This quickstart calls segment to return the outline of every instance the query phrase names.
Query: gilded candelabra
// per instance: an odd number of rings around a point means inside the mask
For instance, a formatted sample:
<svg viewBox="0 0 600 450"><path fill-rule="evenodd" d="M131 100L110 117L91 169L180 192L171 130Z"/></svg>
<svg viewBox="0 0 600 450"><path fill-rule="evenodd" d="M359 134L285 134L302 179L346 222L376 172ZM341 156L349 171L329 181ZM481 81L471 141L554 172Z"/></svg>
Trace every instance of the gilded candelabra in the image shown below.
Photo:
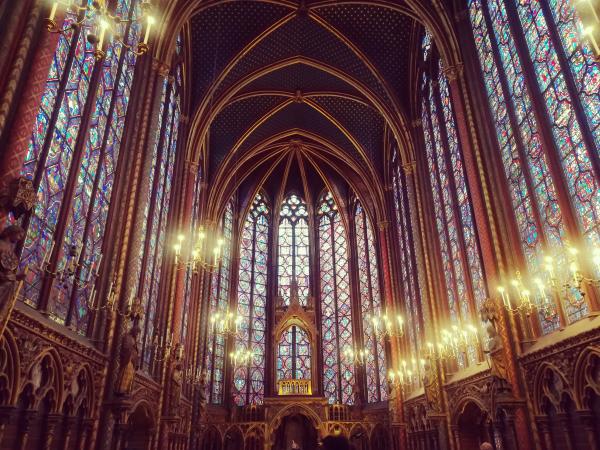
<svg viewBox="0 0 600 450"><path fill-rule="evenodd" d="M153 8L149 1L144 1L140 4L141 16L135 19L128 19L112 13L108 10L106 0L95 0L88 4L79 5L75 2L70 0L53 1L49 15L45 20L46 28L49 32L62 34L79 29L87 22L91 22L94 32L88 33L87 38L88 42L95 46L94 57L98 60L103 59L106 55L104 47L111 35L121 46L139 56L149 52L149 40L152 28L156 24L156 20L152 13ZM123 38L114 32L120 25L129 22L136 22L142 24L143 39L134 47L126 43ZM56 19L59 9L69 10L75 13L79 17L64 28L59 26Z"/></svg>
<svg viewBox="0 0 600 450"><path fill-rule="evenodd" d="M225 242L215 230L211 230L209 226L200 226L190 239L183 234L177 235L177 243L173 246L175 253L175 263L180 268L190 268L195 272L201 269L212 272L219 268L223 255L223 247ZM184 243L191 240L193 242L186 248ZM209 241L214 242L211 247Z"/></svg>

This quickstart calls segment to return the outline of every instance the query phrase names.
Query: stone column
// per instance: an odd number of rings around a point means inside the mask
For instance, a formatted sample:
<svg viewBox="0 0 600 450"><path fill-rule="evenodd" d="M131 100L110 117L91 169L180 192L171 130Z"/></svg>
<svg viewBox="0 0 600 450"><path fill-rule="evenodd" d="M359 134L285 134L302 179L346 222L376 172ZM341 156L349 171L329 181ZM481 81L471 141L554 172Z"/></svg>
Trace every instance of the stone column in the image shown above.
<svg viewBox="0 0 600 450"><path fill-rule="evenodd" d="M115 307L124 312L129 295L136 286L141 240L141 213L144 203L141 199L142 188L149 178L144 171L144 167L150 167L144 163L152 157L152 138L155 134L152 125L160 98L159 90L163 80L158 76L162 66L147 55L139 58L136 65L132 95L126 121L122 146L128 150L120 168L118 182L121 196L114 192L112 197L117 200L114 228L114 236L111 243L113 248L112 254L104 256L112 261L110 278L114 280L113 293L115 297ZM127 330L125 316L108 310L104 329L99 323L97 331L105 352L116 357L110 359L100 397L104 405L113 403L113 391L118 371L118 356L120 352L122 337ZM97 436L107 436L110 432L110 412L104 408L96 413L100 415ZM96 445L98 450L107 448L110 440L100 438ZM96 429L90 440L95 443Z"/></svg>
<svg viewBox="0 0 600 450"><path fill-rule="evenodd" d="M552 439L552 435L550 431L550 425L547 417L537 417L536 420L539 434L541 439L544 444L545 450L554 450L554 444Z"/></svg>
<svg viewBox="0 0 600 450"><path fill-rule="evenodd" d="M20 427L16 441L18 450L26 450L29 438L30 431L31 426L38 414L38 410L26 410L22 412Z"/></svg>
<svg viewBox="0 0 600 450"><path fill-rule="evenodd" d="M588 410L584 410L582 411L578 411L575 413L579 421L583 424L583 428L585 431L585 438L589 449L600 448L600 442L598 442L596 435L596 425L594 416L592 411Z"/></svg>

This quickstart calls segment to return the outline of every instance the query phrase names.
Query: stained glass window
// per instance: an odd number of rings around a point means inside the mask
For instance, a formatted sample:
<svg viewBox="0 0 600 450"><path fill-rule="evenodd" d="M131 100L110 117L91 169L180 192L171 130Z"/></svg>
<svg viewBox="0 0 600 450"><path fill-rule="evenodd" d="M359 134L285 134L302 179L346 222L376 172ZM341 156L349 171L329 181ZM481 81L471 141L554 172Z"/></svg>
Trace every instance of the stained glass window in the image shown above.
<svg viewBox="0 0 600 450"><path fill-rule="evenodd" d="M344 349L353 347L352 323L347 242L346 231L332 194L328 192L323 195L318 208L319 225L318 234L320 269L321 331L323 351L323 375L324 393L331 403L340 403L353 404L352 388L354 381L354 365L343 357Z"/></svg>
<svg viewBox="0 0 600 450"><path fill-rule="evenodd" d="M365 365L367 381L367 396L368 402L375 402L387 400L387 372L384 340L377 336L373 327L373 322L368 318L379 315L383 312L378 268L376 244L371 222L360 202L356 201L354 218L357 250L358 256L358 272L360 300L362 308L364 339L364 344L367 356Z"/></svg>
<svg viewBox="0 0 600 450"><path fill-rule="evenodd" d="M43 271L39 269L49 260L52 252L59 254L56 270L61 274L54 280L48 303L49 316L60 322L71 325L82 334L86 334L89 320L87 301L92 295L93 286L101 261L101 251L114 180L115 169L119 159L119 150L130 93L135 56L115 40L108 45L105 59L96 62L93 54L94 48L86 39L94 20L89 20L81 27L61 35L53 59L22 173L33 180L39 199L31 215L23 221L28 233L22 252L22 263L30 267L23 291L25 301L32 306L38 306ZM139 25L135 22L124 22L118 25L118 31L129 45L136 46L139 34ZM118 15L133 18L138 14L137 1L121 0L116 5ZM70 9L66 13L65 26L78 20L77 13ZM85 119L89 116L89 128L80 127ZM62 223L65 233L56 234ZM85 106L87 101L92 103L89 112ZM93 82L96 71L100 76ZM67 182L74 177L75 183ZM66 271L67 266L75 269Z"/></svg>
<svg viewBox="0 0 600 450"><path fill-rule="evenodd" d="M405 303L407 319L407 329L411 350L414 355L418 354L421 330L420 295L418 280L416 273L414 248L412 238L412 225L405 176L401 167L398 153L394 150L393 159L393 169L392 178L396 225L401 269L401 281L402 297Z"/></svg>
<svg viewBox="0 0 600 450"><path fill-rule="evenodd" d="M181 342L186 342L190 317L190 306L192 303L192 295L198 296L194 288L194 268L191 266L186 269L184 288L184 296L183 317L182 316L183 324L181 330ZM196 181L194 187L191 222L189 232L189 236L193 236L199 228L200 212L200 207L202 174L199 170L196 174ZM189 347L193 346L190 342Z"/></svg>
<svg viewBox="0 0 600 450"><path fill-rule="evenodd" d="M148 173L149 187L144 207L143 244L140 249L140 258L141 262L137 294L140 298L144 312L142 321L143 339L143 363L146 367L150 366L153 348L151 344L157 331L155 329L155 320L157 312L160 285L162 278L162 266L167 239L166 230L174 171L180 108L180 87L173 81L165 79L162 88L162 99L154 142L152 164Z"/></svg>
<svg viewBox="0 0 600 450"><path fill-rule="evenodd" d="M296 281L298 288L299 302L305 306L309 295L309 275L310 271L309 252L308 213L305 201L296 194L291 194L282 202L279 221L278 260L278 282L279 292L285 304L289 304L292 284Z"/></svg>
<svg viewBox="0 0 600 450"><path fill-rule="evenodd" d="M591 152L597 152L597 143L585 141L584 133L589 131L587 121L580 122L577 118L575 109L580 106L579 99L571 97L567 84L567 77L572 66L579 78L589 76L593 77L584 83L586 91L583 96L587 104L588 117L597 133L600 114L600 97L597 65L593 63L589 49L585 52L586 46L576 53L570 67L561 66L558 53L562 42L555 42L552 37L549 24L542 10L542 2L538 1L515 2L539 88L545 101L552 131L573 205L583 233L595 241L600 240L600 194L598 184L599 174L594 172L590 157ZM561 34L565 37L565 32L577 34L579 27L575 28L571 22L562 24ZM562 8L554 1L554 9L561 8L562 18L566 19L567 12L575 7L564 4ZM568 49L573 53L571 41ZM579 67L583 64L589 67ZM595 71L596 81L593 81ZM588 90L592 89L592 96Z"/></svg>
<svg viewBox="0 0 600 450"><path fill-rule="evenodd" d="M469 191L462 156L462 151L457 132L448 83L440 59L429 65L429 73L424 73L422 88L422 116L425 136L426 158L430 176L431 192L436 225L438 233L445 282L451 320L461 320L466 323L476 320L476 314L487 295ZM468 359L472 364L476 359L475 349L468 351ZM468 362L459 357L459 368ZM431 83L430 72L434 75L438 83Z"/></svg>
<svg viewBox="0 0 600 450"><path fill-rule="evenodd" d="M255 197L245 221L240 242L238 296L238 315L243 318L238 329L238 334L235 341L235 348L252 350L253 357L245 366L239 366L235 368L233 377L234 383L234 401L238 405L262 403L264 395L265 346L266 332L267 267L269 234L269 218L270 210L265 200L264 195L259 193Z"/></svg>
<svg viewBox="0 0 600 450"><path fill-rule="evenodd" d="M233 203L229 202L225 210L222 221L222 235L224 240L223 253L219 269L214 272L211 282L210 295L210 316L218 312L222 313L228 310L229 306L230 273L231 265L231 242L233 234ZM207 342L206 357L206 363L207 373L210 374L210 403L219 404L223 402L224 373L225 353L225 338L224 334L215 332L215 324L209 324L210 328Z"/></svg>
<svg viewBox="0 0 600 450"><path fill-rule="evenodd" d="M300 327L293 325L283 332L278 341L277 364L277 380L284 380L295 379L302 380L311 380L311 345L309 336L305 330Z"/></svg>
<svg viewBox="0 0 600 450"><path fill-rule="evenodd" d="M559 245L566 237L563 215L571 215L571 210L561 210L556 193L558 189L569 192L573 210L581 231L591 242L599 239L600 194L598 188L600 174L595 170L591 161L598 153L600 141L600 70L586 41L581 38L582 25L573 2L564 0L538 1L495 0L488 2L470 0L469 7L473 32L500 148L525 256L531 270L535 271L536 258L545 248ZM566 304L568 320L573 322L588 312L584 301L577 305ZM541 316L542 332L549 332L559 327L558 316ZM543 145L540 136L543 129L554 137L553 145ZM543 102L537 114L532 97L538 91ZM559 161L561 170L551 169L547 162L550 158ZM511 9L518 21L508 21ZM533 68L528 72L522 67L528 64ZM559 187L566 182L565 189Z"/></svg>

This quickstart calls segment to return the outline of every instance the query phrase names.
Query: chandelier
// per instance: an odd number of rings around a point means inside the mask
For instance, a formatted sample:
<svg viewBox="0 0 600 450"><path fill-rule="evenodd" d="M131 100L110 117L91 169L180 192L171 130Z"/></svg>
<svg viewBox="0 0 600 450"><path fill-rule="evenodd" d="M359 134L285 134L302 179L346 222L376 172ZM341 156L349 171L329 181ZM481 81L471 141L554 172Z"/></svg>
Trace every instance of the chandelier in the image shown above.
<svg viewBox="0 0 600 450"><path fill-rule="evenodd" d="M92 32L88 33L87 39L90 44L95 45L94 58L101 61L106 55L104 45L112 36L121 46L139 56L148 52L149 48L148 43L152 27L156 24L156 18L152 14L152 4L148 1L142 1L140 8L142 13L139 18L131 19L114 14L109 11L106 0L95 0L89 3L86 1L82 7L74 0L60 0L52 2L50 14L45 20L46 28L49 32L63 34L71 30L79 29L87 22L91 22ZM119 25L131 22L141 23L144 38L133 49L132 45L127 44L117 32ZM70 9L77 14L77 19L64 28L58 26L56 19L59 8L66 10Z"/></svg>
<svg viewBox="0 0 600 450"><path fill-rule="evenodd" d="M200 226L197 231L192 237L193 241L189 247L184 247L184 242L188 241L185 235L181 234L177 235L177 243L173 246L175 253L175 264L181 268L190 268L195 272L201 269L211 272L215 271L219 266L222 259L224 240L218 236L217 231L208 232L208 227ZM211 247L209 243L211 240L216 243Z"/></svg>
<svg viewBox="0 0 600 450"><path fill-rule="evenodd" d="M561 310L564 301L573 308L580 308L584 302L588 286L600 286L600 247L592 247L591 249L581 250L574 246L568 244L542 256L532 264L535 269L524 276L520 271L516 271L506 285L500 285L496 288L501 297L504 308L511 313L523 313L527 316L536 310L547 320L553 320Z"/></svg>
<svg viewBox="0 0 600 450"><path fill-rule="evenodd" d="M247 366L250 361L252 360L253 356L253 351L243 348L239 348L229 354L231 363L234 368L242 366Z"/></svg>
<svg viewBox="0 0 600 450"><path fill-rule="evenodd" d="M233 336L237 335L239 326L243 320L242 316L232 312L228 309L222 312L218 311L211 315L210 320L213 328L216 333L228 336Z"/></svg>
<svg viewBox="0 0 600 450"><path fill-rule="evenodd" d="M400 337L404 336L404 319L402 315L398 314L392 314L388 315L387 312L379 313L366 316L367 321L372 324L375 335L379 337Z"/></svg>
<svg viewBox="0 0 600 450"><path fill-rule="evenodd" d="M400 361L400 365L397 370L390 369L388 373L388 382L393 387L400 387L411 386L420 381L422 372L425 365L425 359L420 359L418 363L415 357L411 357L410 364L404 359Z"/></svg>
<svg viewBox="0 0 600 450"><path fill-rule="evenodd" d="M451 327L440 330L439 334L440 338L436 345L431 342L427 342L427 346L428 356L434 359L454 359L459 360L463 355L467 353L469 349L480 345L479 335L479 330L474 325L470 324L463 325L459 323L458 325L452 325Z"/></svg>

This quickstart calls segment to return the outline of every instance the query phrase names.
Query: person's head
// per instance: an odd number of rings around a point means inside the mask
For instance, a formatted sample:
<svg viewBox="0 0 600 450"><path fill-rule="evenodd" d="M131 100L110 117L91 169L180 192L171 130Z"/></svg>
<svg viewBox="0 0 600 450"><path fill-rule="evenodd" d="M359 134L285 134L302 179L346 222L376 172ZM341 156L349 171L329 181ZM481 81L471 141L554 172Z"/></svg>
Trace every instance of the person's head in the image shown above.
<svg viewBox="0 0 600 450"><path fill-rule="evenodd" d="M341 435L333 436L335 435L331 435L326 437L322 440L322 448L325 450L350 450L350 444L347 438Z"/></svg>
<svg viewBox="0 0 600 450"><path fill-rule="evenodd" d="M489 442L485 442L480 445L480 450L494 450L492 444L489 443Z"/></svg>

